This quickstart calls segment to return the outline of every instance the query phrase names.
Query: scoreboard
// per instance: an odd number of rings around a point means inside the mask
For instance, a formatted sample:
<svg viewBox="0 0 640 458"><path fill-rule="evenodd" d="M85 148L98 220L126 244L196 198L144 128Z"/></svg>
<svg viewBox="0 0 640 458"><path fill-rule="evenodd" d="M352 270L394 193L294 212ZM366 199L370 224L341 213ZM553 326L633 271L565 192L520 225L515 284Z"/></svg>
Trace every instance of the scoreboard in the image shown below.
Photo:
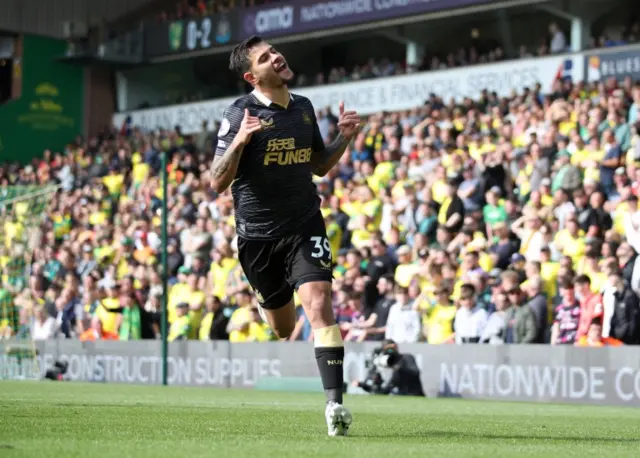
<svg viewBox="0 0 640 458"><path fill-rule="evenodd" d="M149 24L145 25L145 55L150 58L171 55L177 55L197 51L204 51L236 41L237 15L232 12L213 16Z"/></svg>

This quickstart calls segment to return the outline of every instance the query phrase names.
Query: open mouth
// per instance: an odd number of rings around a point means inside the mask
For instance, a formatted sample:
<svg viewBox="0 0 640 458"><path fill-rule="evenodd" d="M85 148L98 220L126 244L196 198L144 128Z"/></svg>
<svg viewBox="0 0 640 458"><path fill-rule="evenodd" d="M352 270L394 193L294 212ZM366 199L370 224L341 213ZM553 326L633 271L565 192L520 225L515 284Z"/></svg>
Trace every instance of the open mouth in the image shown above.
<svg viewBox="0 0 640 458"><path fill-rule="evenodd" d="M288 68L287 63L283 61L275 65L275 71L279 73L287 69Z"/></svg>

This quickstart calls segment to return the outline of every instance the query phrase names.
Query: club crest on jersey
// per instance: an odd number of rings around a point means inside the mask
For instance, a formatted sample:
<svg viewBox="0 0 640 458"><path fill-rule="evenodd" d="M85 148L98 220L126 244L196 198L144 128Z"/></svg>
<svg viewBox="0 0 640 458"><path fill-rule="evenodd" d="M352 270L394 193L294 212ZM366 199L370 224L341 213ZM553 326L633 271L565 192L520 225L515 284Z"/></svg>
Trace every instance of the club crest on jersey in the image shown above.
<svg viewBox="0 0 640 458"><path fill-rule="evenodd" d="M311 124L312 122L310 117L308 113L304 112L303 113L302 118L304 123L307 124Z"/></svg>
<svg viewBox="0 0 640 458"><path fill-rule="evenodd" d="M271 119L260 119L260 122L263 128L266 129L274 127L275 125L273 118L269 118Z"/></svg>

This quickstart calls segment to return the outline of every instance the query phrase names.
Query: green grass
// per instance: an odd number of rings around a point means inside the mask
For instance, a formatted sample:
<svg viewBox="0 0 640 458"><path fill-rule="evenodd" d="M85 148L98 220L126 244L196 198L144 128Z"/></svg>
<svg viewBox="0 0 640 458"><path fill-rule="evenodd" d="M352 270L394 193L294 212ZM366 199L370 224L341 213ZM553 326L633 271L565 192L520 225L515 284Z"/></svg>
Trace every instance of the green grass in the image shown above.
<svg viewBox="0 0 640 458"><path fill-rule="evenodd" d="M546 457L640 457L640 413L636 409L470 401L458 399L417 399L390 397L350 396L346 401L355 417L349 438L327 438L322 395L192 388L41 382L0 382L0 457L80 457L84 458L129 457L229 457L233 458L334 457L398 458L411 457Z"/></svg>

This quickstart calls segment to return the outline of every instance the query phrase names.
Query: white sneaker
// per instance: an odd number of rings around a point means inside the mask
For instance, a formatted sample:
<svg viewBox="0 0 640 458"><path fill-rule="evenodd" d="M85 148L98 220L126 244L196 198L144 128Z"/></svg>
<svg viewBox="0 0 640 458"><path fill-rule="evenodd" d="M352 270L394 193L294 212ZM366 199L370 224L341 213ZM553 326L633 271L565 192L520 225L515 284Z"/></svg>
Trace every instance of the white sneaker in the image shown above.
<svg viewBox="0 0 640 458"><path fill-rule="evenodd" d="M327 423L329 436L347 436L348 430L352 422L352 416L348 409L347 409L341 404L334 402L329 402L326 407L325 415Z"/></svg>

